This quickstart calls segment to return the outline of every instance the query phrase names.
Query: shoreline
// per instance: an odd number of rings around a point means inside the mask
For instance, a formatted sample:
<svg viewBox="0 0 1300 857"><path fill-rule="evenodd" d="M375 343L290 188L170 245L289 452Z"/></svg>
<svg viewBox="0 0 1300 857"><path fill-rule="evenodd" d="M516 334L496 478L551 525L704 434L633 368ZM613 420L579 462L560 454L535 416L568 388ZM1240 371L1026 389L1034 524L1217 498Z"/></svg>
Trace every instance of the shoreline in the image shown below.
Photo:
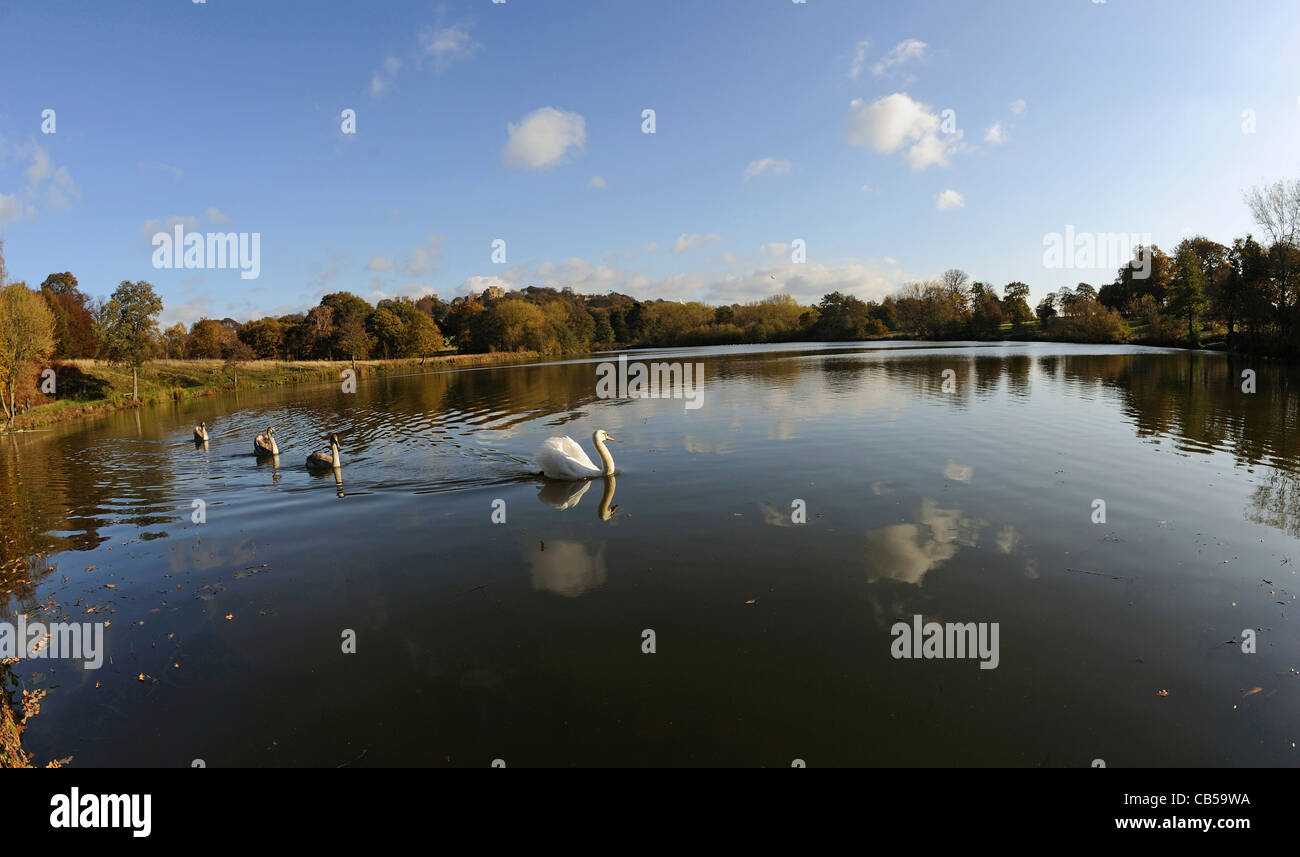
<svg viewBox="0 0 1300 857"><path fill-rule="evenodd" d="M54 365L59 377L71 377L74 388L98 386L115 394L87 400L68 398L34 406L29 413L20 413L9 427L0 429L0 433L15 434L40 430L168 402L210 397L239 390L256 390L288 386L337 383L342 370L355 367L358 380L401 374L429 374L433 372L531 362L541 358L537 352L497 352L481 354L446 354L427 358L422 367L419 359L312 361L252 361L230 364L220 360L156 360L139 369L139 400L130 399L130 370L91 359L55 361ZM234 379L237 372L238 388Z"/></svg>
<svg viewBox="0 0 1300 857"><path fill-rule="evenodd" d="M454 353L431 356L422 362L417 358L320 361L258 360L232 364L216 359L156 360L140 369L140 399L129 399L129 370L92 359L54 361L56 372L74 375L78 386L108 377L116 379L115 389L124 383L128 392L90 400L66 399L38 405L28 413L20 413L9 427L0 427L0 434L16 434L45 430L126 410L235 392L234 373L238 372L238 390L317 384L337 383L342 369L355 367L358 380L397 375L430 374L442 371L523 364L543 359L539 352ZM853 341L866 342L891 341L933 342L940 347L948 342L1035 342L1090 345L1143 345L1189 352L1202 351L1233 356L1219 341L1193 348L1184 344L1137 341L1095 343L1051 338L1035 335L985 340L923 340L908 336L890 335ZM797 344L805 339L762 343L697 343L690 345L628 345L601 352L590 352L591 356L632 350L648 351L724 345ZM845 341L826 340L827 345Z"/></svg>

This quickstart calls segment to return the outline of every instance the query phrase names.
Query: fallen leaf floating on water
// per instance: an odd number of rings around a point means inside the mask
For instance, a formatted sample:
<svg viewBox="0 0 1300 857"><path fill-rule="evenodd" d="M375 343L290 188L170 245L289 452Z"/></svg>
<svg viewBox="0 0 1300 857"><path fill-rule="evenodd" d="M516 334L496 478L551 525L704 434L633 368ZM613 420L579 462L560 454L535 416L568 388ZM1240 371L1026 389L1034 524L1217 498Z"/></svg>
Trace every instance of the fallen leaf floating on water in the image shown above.
<svg viewBox="0 0 1300 857"><path fill-rule="evenodd" d="M227 621L233 620L233 614L227 614L225 618L226 618Z"/></svg>
<svg viewBox="0 0 1300 857"><path fill-rule="evenodd" d="M1260 692L1262 692L1262 687L1255 687L1248 691L1243 694L1244 697L1248 697Z"/></svg>
<svg viewBox="0 0 1300 857"><path fill-rule="evenodd" d="M146 681L147 678L145 674L141 673L138 676L138 680L142 682Z"/></svg>
<svg viewBox="0 0 1300 857"><path fill-rule="evenodd" d="M1170 692L1166 689L1161 689L1163 690L1158 691L1158 696L1165 697L1169 696Z"/></svg>
<svg viewBox="0 0 1300 857"><path fill-rule="evenodd" d="M752 600L748 600L744 603L747 605L752 605L756 604L756 599L750 599Z"/></svg>

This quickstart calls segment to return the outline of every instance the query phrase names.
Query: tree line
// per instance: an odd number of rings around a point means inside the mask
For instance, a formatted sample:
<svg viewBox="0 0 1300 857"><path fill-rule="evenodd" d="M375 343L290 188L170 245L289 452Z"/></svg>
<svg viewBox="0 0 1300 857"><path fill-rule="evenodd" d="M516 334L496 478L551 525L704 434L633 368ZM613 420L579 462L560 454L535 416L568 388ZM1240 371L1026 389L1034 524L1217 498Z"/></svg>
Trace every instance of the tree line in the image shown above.
<svg viewBox="0 0 1300 857"><path fill-rule="evenodd" d="M860 340L892 336L937 340L1041 338L1085 342L1129 342L1200 347L1210 342L1240 353L1300 357L1300 179L1252 189L1244 197L1263 239L1250 234L1224 245L1203 236L1184 238L1169 255L1156 246L1136 248L1135 260L1099 289L1085 282L1050 293L1030 309L1030 286L1017 280L999 288L955 268L932 280L908 283L879 302L833 291L814 305L802 305L788 294L724 306L668 300L638 300L624 294L582 295L569 288L530 286L512 292L496 287L445 303L435 295L381 300L375 305L345 290L325 295L310 311L246 321L206 318L161 329L157 320L164 306L149 283L123 281L109 297L99 300L84 293L72 272L51 273L35 291L22 283L7 283L0 243L0 400L7 421L17 413L18 394L37 395L39 371L50 359L100 358L135 370L152 359L307 360L424 358L448 348L470 353L528 351L556 355L626 347Z"/></svg>

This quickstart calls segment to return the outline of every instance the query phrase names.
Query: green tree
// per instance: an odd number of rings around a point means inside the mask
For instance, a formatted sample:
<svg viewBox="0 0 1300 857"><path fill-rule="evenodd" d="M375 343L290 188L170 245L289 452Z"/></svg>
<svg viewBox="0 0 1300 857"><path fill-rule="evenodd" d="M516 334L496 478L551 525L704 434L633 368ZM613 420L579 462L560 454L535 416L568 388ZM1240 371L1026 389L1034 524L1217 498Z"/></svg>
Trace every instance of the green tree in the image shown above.
<svg viewBox="0 0 1300 857"><path fill-rule="evenodd" d="M1045 326L1054 318L1058 315L1056 307L1056 295L1053 293L1048 293L1039 303L1035 309L1035 313L1039 321L1040 325Z"/></svg>
<svg viewBox="0 0 1300 857"><path fill-rule="evenodd" d="M163 337L165 353L168 358L175 359L184 359L187 355L188 333L182 323L178 322L163 331Z"/></svg>
<svg viewBox="0 0 1300 857"><path fill-rule="evenodd" d="M818 319L813 327L813 335L818 339L830 341L849 341L862 339L883 330L885 324L871 317L868 305L856 296L843 294L836 291L823 296L817 307L818 311Z"/></svg>
<svg viewBox="0 0 1300 857"><path fill-rule="evenodd" d="M595 322L593 342L604 345L614 342L614 331L609 320L609 312L601 312L593 313L593 317Z"/></svg>
<svg viewBox="0 0 1300 857"><path fill-rule="evenodd" d="M972 306L969 326L974 337L978 339L998 338L1004 316L1003 307L994 290L984 284L977 283L972 290Z"/></svg>
<svg viewBox="0 0 1300 857"><path fill-rule="evenodd" d="M1184 241L1179 244L1175 254L1175 268L1167 303L1167 308L1172 315L1186 321L1188 343L1193 347L1200 347L1199 320L1207 305L1206 290L1206 278L1201 261L1190 242Z"/></svg>
<svg viewBox="0 0 1300 857"><path fill-rule="evenodd" d="M462 352L483 352L488 350L486 344L475 341L474 335L479 326L476 318L486 311L483 305L473 300L463 300L453 305L446 318L445 330L458 350Z"/></svg>
<svg viewBox="0 0 1300 857"><path fill-rule="evenodd" d="M132 398L138 401L138 371L155 353L158 330L157 317L163 309L162 300L156 295L151 284L144 281L122 281L109 299L101 308L97 325L100 356L112 363L131 367L133 384Z"/></svg>
<svg viewBox="0 0 1300 857"><path fill-rule="evenodd" d="M403 348L405 356L425 358L442 349L443 345L443 338L432 318L417 310L410 317L405 326Z"/></svg>
<svg viewBox="0 0 1300 857"><path fill-rule="evenodd" d="M888 330L895 330L899 325L895 300L892 296L887 296L879 303L868 303L868 314Z"/></svg>
<svg viewBox="0 0 1300 857"><path fill-rule="evenodd" d="M1141 246L1134 248L1134 260L1120 268L1113 284L1103 288L1097 299L1108 307L1118 309L1123 312L1149 294L1160 308L1164 307L1173 268L1172 260L1156 246L1149 247Z"/></svg>
<svg viewBox="0 0 1300 857"><path fill-rule="evenodd" d="M246 344L256 359L275 359L279 357L283 348L285 337L284 327L278 319L267 317L246 323L239 329L239 339Z"/></svg>
<svg viewBox="0 0 1300 857"><path fill-rule="evenodd" d="M365 300L349 292L344 291L325 295L319 305L329 308L332 314L333 332L330 344L333 352L353 359L369 357L373 342L366 329L366 321L373 310Z"/></svg>
<svg viewBox="0 0 1300 857"><path fill-rule="evenodd" d="M535 305L519 299L503 299L495 302L482 314L483 336L489 350L497 350L511 352L528 350L554 354L560 346L553 338L546 314Z"/></svg>
<svg viewBox="0 0 1300 857"><path fill-rule="evenodd" d="M1086 296L1080 297L1076 292L1069 316L1060 317L1052 326L1053 337L1066 341L1096 343L1121 343L1127 340L1127 329L1122 317L1117 311L1105 307L1097 301Z"/></svg>
<svg viewBox="0 0 1300 857"><path fill-rule="evenodd" d="M367 322L367 331L374 341L376 346L385 359L390 359L401 352L406 332L406 325L396 312L385 306L380 306L371 315Z"/></svg>
<svg viewBox="0 0 1300 857"><path fill-rule="evenodd" d="M1004 286L1002 303L1004 315L1012 324L1015 331L1020 332L1027 323L1033 319L1034 315L1028 304L1030 290L1027 284L1018 281L1014 281Z"/></svg>

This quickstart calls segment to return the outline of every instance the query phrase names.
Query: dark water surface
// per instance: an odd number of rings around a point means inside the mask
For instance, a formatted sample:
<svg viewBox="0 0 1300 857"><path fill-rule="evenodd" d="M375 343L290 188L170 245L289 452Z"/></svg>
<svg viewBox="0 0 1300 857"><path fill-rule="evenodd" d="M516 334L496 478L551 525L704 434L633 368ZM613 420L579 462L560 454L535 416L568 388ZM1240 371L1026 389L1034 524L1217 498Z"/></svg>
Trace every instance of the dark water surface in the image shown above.
<svg viewBox="0 0 1300 857"><path fill-rule="evenodd" d="M916 765L1295 765L1300 759L1300 635L1292 621L1300 567L1300 448L1295 435L1300 373L1213 355L1116 346L877 343L855 345L715 348L644 355L705 363L704 402L597 400L595 359L364 381L353 396L330 387L234 395L119 415L75 427L0 439L0 620L109 621L104 668L37 659L6 667L47 694L24 739L38 762L73 755L73 765L211 766L540 765ZM983 671L975 660L894 660L890 626L917 613L937 622L999 622L1000 665ZM589 451L596 427L615 435L616 485L594 482L580 498L528 474L531 452L547 435L570 434ZM343 429L342 488L302 466L323 432ZM278 427L280 466L252 458L251 439L269 423ZM207 449L193 446L190 426L205 418L213 434ZM1238 637L1257 628L1258 653L1243 654ZM1256 370L1258 393L1241 392L1242 369ZM344 629L356 631L357 654L341 653ZM807 523L791 523L793 500L806 501ZM1093 523L1093 500L1106 500L1106 523ZM192 523L193 500L205 502L207 523ZM642 653L643 630L655 631L656 653ZM955 371L956 392L942 393L943 370ZM505 501L506 523L492 523L494 500Z"/></svg>

